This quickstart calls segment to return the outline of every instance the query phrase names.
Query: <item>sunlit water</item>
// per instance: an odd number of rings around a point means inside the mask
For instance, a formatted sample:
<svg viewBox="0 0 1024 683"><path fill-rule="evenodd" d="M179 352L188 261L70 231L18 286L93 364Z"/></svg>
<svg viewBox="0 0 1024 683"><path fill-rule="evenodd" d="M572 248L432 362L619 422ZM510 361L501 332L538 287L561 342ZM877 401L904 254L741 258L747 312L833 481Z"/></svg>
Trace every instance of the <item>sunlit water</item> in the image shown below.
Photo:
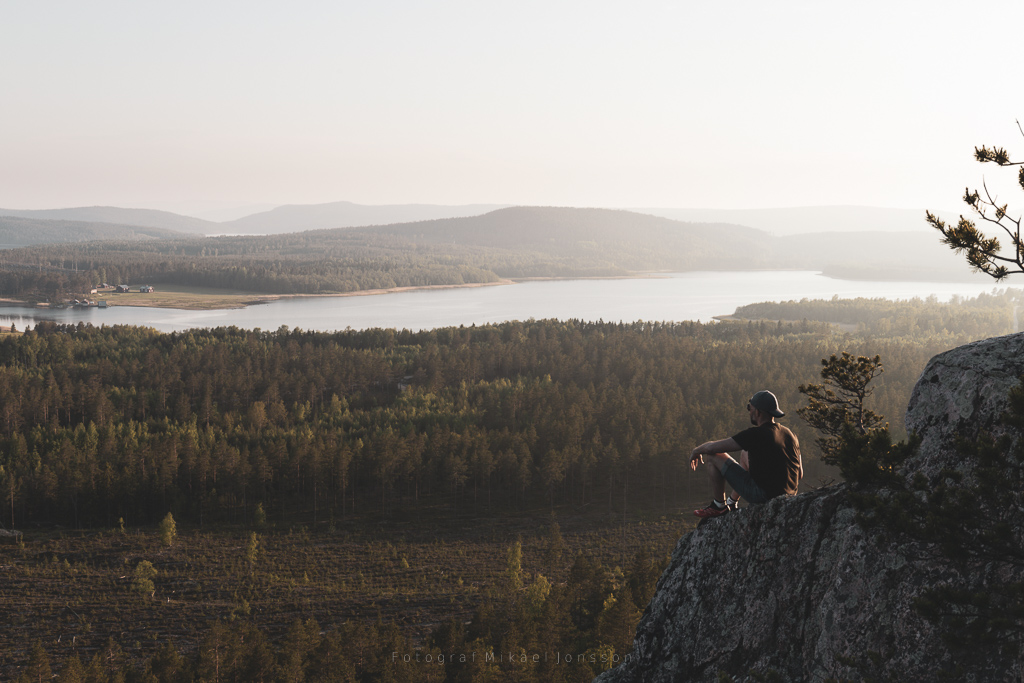
<svg viewBox="0 0 1024 683"><path fill-rule="evenodd" d="M535 281L511 285L414 291L368 296L330 297L287 299L240 309L204 311L117 306L106 308L51 310L26 307L0 307L0 326L14 324L20 329L44 320L73 323L144 325L168 332L200 327L233 326L273 330L282 326L325 331L382 327L417 330L439 327L546 318L618 321L650 320L709 321L715 316L731 314L739 306L755 302L829 298L881 297L891 299L925 298L932 295L943 301L955 295L970 297L993 290L993 283L872 282L839 280L804 271L753 272L691 272L633 279Z"/></svg>

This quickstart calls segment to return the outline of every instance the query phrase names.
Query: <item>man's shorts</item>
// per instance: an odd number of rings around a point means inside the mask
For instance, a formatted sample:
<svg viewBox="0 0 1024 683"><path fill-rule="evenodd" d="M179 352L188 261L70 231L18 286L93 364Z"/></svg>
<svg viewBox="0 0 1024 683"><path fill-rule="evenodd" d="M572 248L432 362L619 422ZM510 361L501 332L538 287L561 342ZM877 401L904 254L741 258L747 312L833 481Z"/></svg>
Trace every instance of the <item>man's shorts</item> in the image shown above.
<svg viewBox="0 0 1024 683"><path fill-rule="evenodd" d="M741 497L754 504L766 503L770 498L751 477L748 471L744 468L730 456L726 455L727 460L720 464L722 475L731 486Z"/></svg>

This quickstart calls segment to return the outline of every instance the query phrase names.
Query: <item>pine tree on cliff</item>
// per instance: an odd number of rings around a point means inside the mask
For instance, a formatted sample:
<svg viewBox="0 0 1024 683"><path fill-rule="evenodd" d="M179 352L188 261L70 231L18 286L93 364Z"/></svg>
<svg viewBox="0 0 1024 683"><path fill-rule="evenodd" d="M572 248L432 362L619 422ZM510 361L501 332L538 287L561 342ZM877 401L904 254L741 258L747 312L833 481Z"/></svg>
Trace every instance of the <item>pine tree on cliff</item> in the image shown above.
<svg viewBox="0 0 1024 683"><path fill-rule="evenodd" d="M1007 579L985 582L983 589L944 584L927 589L916 605L922 615L943 625L944 639L951 648L978 662L987 648L1008 649L1019 654L1024 640L1024 567L1024 378L1010 393L1007 412L1000 419L1006 433L997 440L984 433L973 439L959 438L956 445L965 462L977 463L967 474L948 468L940 473L937 485L931 485L919 474L911 483L893 488L888 495L868 495L860 498L862 522L896 536L922 542L966 576L999 575ZM1006 234L1011 244L1005 255L998 237L988 237L973 221L961 216L956 226L948 226L929 211L926 220L943 235L942 241L958 253L964 253L971 268L999 280L1014 274L1024 274L1024 244L1020 235L1021 219L1010 216L1008 203L1000 204L984 181L981 191L966 189L963 199L977 219ZM975 147L975 159L981 163L994 163L1000 167L1018 166L1017 183L1024 190L1024 162L1013 162L1004 147ZM1024 137L1024 130L1018 120L1018 128Z"/></svg>
<svg viewBox="0 0 1024 683"><path fill-rule="evenodd" d="M966 472L948 466L931 482L920 473L908 481L901 470L904 462L914 454L920 440L914 434L905 442L893 443L887 424L879 428L882 417L871 412L868 429L858 417L865 410L862 399L870 395L869 383L880 367L880 359L855 358L846 353L822 362L822 385L802 385L799 390L810 398L809 405L797 411L824 435L818 445L852 488L851 499L859 511L858 522L881 538L910 542L965 577L991 576L1024 577L1024 381L1012 390L1001 423L1007 430L998 440L984 433L972 439L958 437L956 446L962 462L974 465ZM915 605L920 615L938 624L946 645L956 654L959 668L950 672L952 680L971 671L973 665L982 665L990 652L1007 648L1016 653L1024 636L1024 581L1007 578L997 581L940 583L924 588ZM845 385L846 401L831 390Z"/></svg>
<svg viewBox="0 0 1024 683"><path fill-rule="evenodd" d="M1008 212L1009 207L1007 203L1000 204L983 181L982 191L966 189L963 199L977 219L1005 233L1011 244L1007 254L1002 254L999 237L989 237L972 221L961 215L956 226L948 225L930 212L925 213L927 221L942 234L944 243L958 253L964 253L969 264L975 271L987 274L998 280L1012 274L1024 274L1024 244L1020 235L1021 218L1012 218ZM981 163L994 163L1001 167L1018 166L1018 184L1024 190L1024 162L1012 162L1006 149L999 147L989 148L983 145L975 148L975 159ZM1024 136L1024 130L1018 120L1018 127Z"/></svg>
<svg viewBox="0 0 1024 683"><path fill-rule="evenodd" d="M1008 431L997 440L984 433L975 438L957 438L956 448L964 463L974 463L967 473L947 466L931 481L919 474L909 481L897 474L900 462L914 451L914 443L891 444L887 430L864 436L851 431L841 450L840 460L865 462L889 460L893 476L887 476L884 468L861 468L861 473L876 472L876 476L852 482L856 488L852 495L861 524L885 537L916 543L925 552L957 571L964 581L939 583L926 588L916 602L917 612L939 625L945 644L957 655L962 671L950 673L954 677L971 671L972 664L984 662L989 652L1005 650L1018 653L1024 634L1024 544L1024 382L1011 390L1008 409L1001 422ZM978 582L972 579L995 576L1001 579Z"/></svg>
<svg viewBox="0 0 1024 683"><path fill-rule="evenodd" d="M855 357L845 351L839 356L833 355L828 359L822 359L821 384L807 384L799 386L799 392L808 397L808 405L797 409L800 416L823 435L815 440L822 454L822 460L829 464L838 465L837 457L846 429L852 428L862 435L877 429L885 419L865 406L873 391L869 384L883 369L880 355L873 358L861 356Z"/></svg>

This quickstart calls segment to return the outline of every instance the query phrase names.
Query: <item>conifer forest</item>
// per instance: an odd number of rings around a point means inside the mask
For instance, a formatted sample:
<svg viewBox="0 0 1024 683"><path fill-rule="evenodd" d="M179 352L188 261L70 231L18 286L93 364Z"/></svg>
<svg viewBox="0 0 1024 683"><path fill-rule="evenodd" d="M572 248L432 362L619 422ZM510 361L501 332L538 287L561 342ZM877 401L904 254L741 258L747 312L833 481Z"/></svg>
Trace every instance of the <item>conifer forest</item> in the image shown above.
<svg viewBox="0 0 1024 683"><path fill-rule="evenodd" d="M0 678L79 681L287 680L292 681L588 681L629 654L634 629L677 538L693 527L692 509L706 503L707 481L687 468L693 446L743 430L748 397L762 388L775 392L804 448L806 489L834 484L838 472L817 460L814 431L797 416L800 385L816 380L822 359L843 351L882 359L871 406L902 437L903 408L922 369L931 356L971 340L1013 332L1021 296L1013 290L953 301L807 301L745 306L729 321L714 323L532 321L414 332L390 329L333 332L223 328L164 334L147 328L40 325L0 337L0 522L10 535L0 540L0 610L8 627L0 632Z"/></svg>

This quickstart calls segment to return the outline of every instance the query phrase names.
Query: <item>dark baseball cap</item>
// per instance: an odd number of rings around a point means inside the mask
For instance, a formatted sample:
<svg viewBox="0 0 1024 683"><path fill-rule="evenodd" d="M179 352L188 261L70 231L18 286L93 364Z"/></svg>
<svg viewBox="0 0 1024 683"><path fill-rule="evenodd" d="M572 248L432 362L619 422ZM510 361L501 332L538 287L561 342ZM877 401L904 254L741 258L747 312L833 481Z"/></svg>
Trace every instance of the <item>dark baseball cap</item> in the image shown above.
<svg viewBox="0 0 1024 683"><path fill-rule="evenodd" d="M779 409L777 397L771 392L766 390L762 390L754 394L749 401L750 405L761 412L776 417L782 417L786 414Z"/></svg>

